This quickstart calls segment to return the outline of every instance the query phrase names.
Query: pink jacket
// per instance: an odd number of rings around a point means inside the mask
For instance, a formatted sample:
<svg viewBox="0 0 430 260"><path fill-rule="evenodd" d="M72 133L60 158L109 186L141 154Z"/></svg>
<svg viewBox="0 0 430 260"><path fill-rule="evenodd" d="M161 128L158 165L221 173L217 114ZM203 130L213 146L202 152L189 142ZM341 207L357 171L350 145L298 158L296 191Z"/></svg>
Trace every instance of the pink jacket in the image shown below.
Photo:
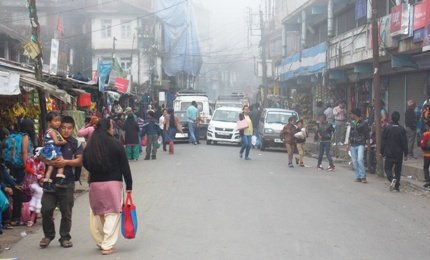
<svg viewBox="0 0 430 260"><path fill-rule="evenodd" d="M90 127L86 127L79 129L81 130L78 130L77 136L80 137L84 137L86 140L89 139L92 135L95 129L94 126L88 126Z"/></svg>

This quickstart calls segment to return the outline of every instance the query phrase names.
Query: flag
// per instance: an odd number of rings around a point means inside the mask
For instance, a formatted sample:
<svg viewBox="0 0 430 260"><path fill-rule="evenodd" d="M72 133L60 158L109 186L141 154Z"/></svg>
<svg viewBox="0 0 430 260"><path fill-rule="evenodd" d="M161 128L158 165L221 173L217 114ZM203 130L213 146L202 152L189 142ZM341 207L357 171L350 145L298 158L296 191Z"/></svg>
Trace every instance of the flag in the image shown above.
<svg viewBox="0 0 430 260"><path fill-rule="evenodd" d="M59 15L57 18L57 27L56 29L59 35L62 39L64 36L64 29L61 17Z"/></svg>

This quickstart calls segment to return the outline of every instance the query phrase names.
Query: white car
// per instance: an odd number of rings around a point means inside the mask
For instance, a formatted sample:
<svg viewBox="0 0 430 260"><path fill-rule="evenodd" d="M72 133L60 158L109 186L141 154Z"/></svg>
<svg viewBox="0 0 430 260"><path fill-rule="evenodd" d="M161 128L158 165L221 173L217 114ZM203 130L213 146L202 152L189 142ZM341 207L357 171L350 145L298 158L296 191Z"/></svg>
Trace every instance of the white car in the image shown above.
<svg viewBox="0 0 430 260"><path fill-rule="evenodd" d="M220 107L215 110L211 119L207 132L207 144L217 143L218 142L226 142L230 143L239 144L240 142L240 136L239 132L236 128L237 122L239 119L239 115L242 111L242 108L234 107Z"/></svg>

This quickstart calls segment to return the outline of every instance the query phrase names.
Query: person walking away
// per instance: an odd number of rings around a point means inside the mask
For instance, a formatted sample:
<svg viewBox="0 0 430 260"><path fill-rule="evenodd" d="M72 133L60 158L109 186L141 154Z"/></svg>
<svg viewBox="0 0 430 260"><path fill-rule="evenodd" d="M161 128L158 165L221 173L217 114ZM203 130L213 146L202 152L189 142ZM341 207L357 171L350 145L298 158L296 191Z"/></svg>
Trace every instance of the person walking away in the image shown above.
<svg viewBox="0 0 430 260"><path fill-rule="evenodd" d="M248 124L248 128L239 131L242 143L240 151L240 158L243 158L243 154L245 151L245 160L252 160L249 156L250 151L252 144L251 146L251 141L253 133L253 128L252 121L249 114L250 113L249 106L244 104L243 108L242 113L239 114L239 120L246 120L247 124Z"/></svg>
<svg viewBox="0 0 430 260"><path fill-rule="evenodd" d="M196 122L198 115L198 110L196 101L192 101L191 105L187 108L186 112L188 125L189 135L189 143L196 145L197 143L196 137L195 134Z"/></svg>
<svg viewBox="0 0 430 260"><path fill-rule="evenodd" d="M127 117L124 124L125 135L125 139L124 142L126 147L126 151L127 157L130 160L136 160L136 162L139 158L139 143L138 145L139 139L139 127L136 121L133 113L128 108L126 109L127 113Z"/></svg>
<svg viewBox="0 0 430 260"><path fill-rule="evenodd" d="M143 126L142 131L141 138L144 138L145 134L147 137L147 143L145 160L156 159L158 140L161 134L161 132L160 128L156 122L155 115L156 114L152 111L148 111L148 123L147 123Z"/></svg>
<svg viewBox="0 0 430 260"><path fill-rule="evenodd" d="M25 118L19 118L13 128L14 129L4 142L3 157L6 166L10 171L10 175L14 178L15 184L12 188L12 215L10 223L11 226L19 225L21 217L21 212L22 204L27 198L22 189L24 183L25 173L25 163L33 154L33 145L35 138L35 130L34 123L31 119Z"/></svg>
<svg viewBox="0 0 430 260"><path fill-rule="evenodd" d="M42 223L44 236L38 245L42 248L46 248L55 237L55 228L53 216L54 210L58 207L61 213L61 217L59 233L60 237L59 241L61 246L65 248L69 248L73 246L70 233L72 222L72 211L74 204L74 196L76 176L75 173L82 165L82 159L83 147L78 145L78 140L72 137L75 125L74 119L69 116L63 116L59 132L67 142L67 143L61 147L62 157L45 163L50 164L55 168L64 168L64 174L66 177L67 187L59 189L55 187L54 192L44 192L42 196L42 206L41 210L42 218ZM53 172L55 178L56 171Z"/></svg>
<svg viewBox="0 0 430 260"><path fill-rule="evenodd" d="M403 161L403 156L405 156L405 160L407 160L408 150L408 143L406 130L401 126L399 124L400 116L400 112L394 111L391 116L391 124L387 125L384 129L382 136L381 149L381 153L384 158L385 156L385 165L384 167L387 178L390 183L390 191L394 190L399 191L402 165ZM393 166L394 168L394 177L393 174Z"/></svg>
<svg viewBox="0 0 430 260"><path fill-rule="evenodd" d="M303 120L299 120L296 124L296 133L294 134L295 140L296 143L299 156L298 159L296 156L296 164L299 164L300 167L305 167L303 160L304 156L304 150L307 134L306 128L304 126Z"/></svg>
<svg viewBox="0 0 430 260"><path fill-rule="evenodd" d="M362 119L362 114L360 109L356 108L351 111L351 116L353 120L351 124L351 128L349 140L349 145L350 145L349 149L351 153L351 157L354 169L355 169L355 177L356 177L355 181L358 182L367 183L366 174L364 164L364 148L369 134L368 125L366 121Z"/></svg>
<svg viewBox="0 0 430 260"><path fill-rule="evenodd" d="M169 144L169 154L173 155L174 153L174 142L175 136L177 132L183 133L181 124L179 120L179 118L174 115L174 110L170 107L167 112L168 114L165 119L165 123L166 135L165 141Z"/></svg>
<svg viewBox="0 0 430 260"><path fill-rule="evenodd" d="M95 131L87 146L84 151L83 158L83 165L89 172L90 231L93 238L103 255L108 255L113 253L113 249L119 237L122 207L123 185L123 180L125 181L127 194L132 192L132 176L124 147L113 136L113 123L111 119L101 119L98 123Z"/></svg>
<svg viewBox="0 0 430 260"><path fill-rule="evenodd" d="M162 114L159 119L159 125L161 132L162 141L163 151L167 151L166 146L165 136L166 134L165 123L165 119L167 115L167 111L166 109L162 109Z"/></svg>
<svg viewBox="0 0 430 260"><path fill-rule="evenodd" d="M338 105L334 108L333 109L333 113L335 121L335 141L334 145L343 145L342 140L343 142L344 137L346 118L346 114L345 103L341 100Z"/></svg>
<svg viewBox="0 0 430 260"><path fill-rule="evenodd" d="M424 175L425 181L424 187L429 189L430 185L430 175L429 171L430 163L430 130L426 130L422 135L421 141L420 142L420 146L423 152L424 163L423 168Z"/></svg>
<svg viewBox="0 0 430 260"><path fill-rule="evenodd" d="M417 132L417 119L415 111L416 105L416 103L412 100L407 101L408 107L405 113L405 126L408 143L408 155L410 159L417 159L414 155L414 148L416 140Z"/></svg>
<svg viewBox="0 0 430 260"><path fill-rule="evenodd" d="M325 153L329 163L329 168L328 166L327 171L333 171L335 168L330 152L331 148L331 142L333 134L335 130L333 127L333 125L327 122L326 115L322 114L319 119L320 123L318 124L317 133L319 141L319 153L317 166L317 170L324 170L323 166L322 165L322 160Z"/></svg>
<svg viewBox="0 0 430 260"><path fill-rule="evenodd" d="M333 125L334 127L335 125L335 119L334 117L332 105L330 103L326 106L328 107L324 110L324 115L325 113L326 117L328 123Z"/></svg>
<svg viewBox="0 0 430 260"><path fill-rule="evenodd" d="M287 150L288 156L288 167L293 168L294 168L293 162L294 151L296 143L295 142L294 134L296 133L296 129L295 125L297 118L294 116L290 116L292 117L288 118L288 123L286 124L281 132L281 136L283 139Z"/></svg>

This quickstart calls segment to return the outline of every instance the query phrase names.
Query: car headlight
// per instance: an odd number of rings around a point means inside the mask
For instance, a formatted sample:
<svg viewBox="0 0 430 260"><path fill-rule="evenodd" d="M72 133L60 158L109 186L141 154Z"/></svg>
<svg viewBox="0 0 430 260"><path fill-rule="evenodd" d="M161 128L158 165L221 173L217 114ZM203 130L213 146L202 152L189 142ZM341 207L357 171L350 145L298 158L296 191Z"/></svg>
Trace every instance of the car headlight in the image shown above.
<svg viewBox="0 0 430 260"><path fill-rule="evenodd" d="M269 134L274 133L274 130L270 128L265 128L264 131L264 133Z"/></svg>
<svg viewBox="0 0 430 260"><path fill-rule="evenodd" d="M208 126L208 130L213 131L214 131L214 127L215 128L213 124L209 124Z"/></svg>

